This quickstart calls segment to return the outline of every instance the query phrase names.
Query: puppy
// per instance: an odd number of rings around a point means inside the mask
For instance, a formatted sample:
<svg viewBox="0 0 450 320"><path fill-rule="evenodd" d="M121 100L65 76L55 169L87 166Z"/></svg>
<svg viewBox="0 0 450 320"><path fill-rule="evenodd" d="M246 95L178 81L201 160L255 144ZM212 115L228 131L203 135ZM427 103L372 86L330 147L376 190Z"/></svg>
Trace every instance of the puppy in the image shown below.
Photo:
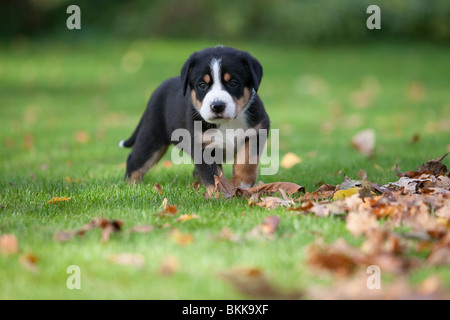
<svg viewBox="0 0 450 320"><path fill-rule="evenodd" d="M181 75L167 80L155 90L137 127L129 140L119 142L121 147L133 147L127 161L125 178L129 183L140 182L148 170L159 161L170 145L176 143L172 137L175 130L184 129L190 134L191 147L185 149L194 159L194 174L209 190L214 187L214 175L219 175L222 171L222 159L211 161L204 159L197 160L193 155L204 154L206 149L213 156L219 151L231 152L235 156L233 168L233 176L237 184L243 187L251 187L256 183L259 158L267 138L270 122L261 100L257 93L263 74L262 65L247 52L228 47L218 46L193 53L185 63L181 70ZM209 143L206 133L216 130L226 136L226 140ZM253 133L244 135L244 139L229 138L228 132ZM195 132L199 127L201 132Z"/></svg>

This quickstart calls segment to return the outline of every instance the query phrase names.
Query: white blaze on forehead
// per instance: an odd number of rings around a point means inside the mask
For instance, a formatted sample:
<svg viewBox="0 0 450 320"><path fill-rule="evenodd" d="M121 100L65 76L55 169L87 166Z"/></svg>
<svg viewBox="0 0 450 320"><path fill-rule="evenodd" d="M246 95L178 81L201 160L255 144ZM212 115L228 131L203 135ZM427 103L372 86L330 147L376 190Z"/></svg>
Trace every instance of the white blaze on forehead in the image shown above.
<svg viewBox="0 0 450 320"><path fill-rule="evenodd" d="M223 88L221 78L222 78L221 71L221 59L213 58L210 64L212 81L212 86L210 90L206 95L203 101L200 113L204 119L210 122L217 123L225 121L221 119L214 119L218 115L211 111L211 106L214 101L221 101L225 103L225 110L221 113L221 117L227 119L234 119L236 116L236 106L234 101L231 95Z"/></svg>
<svg viewBox="0 0 450 320"><path fill-rule="evenodd" d="M221 88L221 59L214 59L216 58L212 59L210 67L213 80L213 91L217 86L220 90Z"/></svg>

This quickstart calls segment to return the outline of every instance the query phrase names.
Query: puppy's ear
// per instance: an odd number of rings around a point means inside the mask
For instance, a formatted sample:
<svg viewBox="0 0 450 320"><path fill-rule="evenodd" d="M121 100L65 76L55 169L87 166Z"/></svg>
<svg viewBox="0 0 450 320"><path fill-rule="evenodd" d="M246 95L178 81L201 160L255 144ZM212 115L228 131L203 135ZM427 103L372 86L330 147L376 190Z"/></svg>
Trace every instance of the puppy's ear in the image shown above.
<svg viewBox="0 0 450 320"><path fill-rule="evenodd" d="M261 65L258 60L249 54L250 53L244 52L243 62L246 68L249 72L252 80L255 91L258 91L259 86L261 82L263 74L263 69Z"/></svg>
<svg viewBox="0 0 450 320"><path fill-rule="evenodd" d="M185 63L181 70L181 75L180 75L182 83L183 93L185 96L189 82L190 73L195 63L196 59L196 53L193 53L188 59Z"/></svg>

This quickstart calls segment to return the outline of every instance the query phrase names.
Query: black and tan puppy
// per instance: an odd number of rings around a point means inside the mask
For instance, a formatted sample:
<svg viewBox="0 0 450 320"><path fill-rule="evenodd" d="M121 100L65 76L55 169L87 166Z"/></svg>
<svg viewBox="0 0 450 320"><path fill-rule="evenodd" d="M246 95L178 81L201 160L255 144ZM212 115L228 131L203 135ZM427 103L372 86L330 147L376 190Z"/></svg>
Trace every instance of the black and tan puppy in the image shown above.
<svg viewBox="0 0 450 320"><path fill-rule="evenodd" d="M250 161L250 142L255 140L246 136L242 144L232 144L215 142L214 146L221 151L229 152L231 147L235 157L232 174L240 185L246 187L255 185L259 159L266 140L270 122L262 102L257 93L263 74L262 65L249 53L226 47L218 46L193 53L182 67L180 76L168 79L155 90L135 131L129 139L120 143L121 147L133 147L128 157L125 178L130 182L140 182L146 173L163 156L170 144L178 143L172 139L172 133L177 129L184 129L192 136L190 149L186 150L194 159L195 168L194 174L208 189L214 185L214 175L218 175L222 170L222 161L213 162L195 159L195 143L199 143L202 151L208 146L202 133L211 129L217 130L225 135L234 130L239 132L253 130L256 134L256 160ZM193 131L200 126L201 130L200 135ZM235 136L232 140L237 141Z"/></svg>

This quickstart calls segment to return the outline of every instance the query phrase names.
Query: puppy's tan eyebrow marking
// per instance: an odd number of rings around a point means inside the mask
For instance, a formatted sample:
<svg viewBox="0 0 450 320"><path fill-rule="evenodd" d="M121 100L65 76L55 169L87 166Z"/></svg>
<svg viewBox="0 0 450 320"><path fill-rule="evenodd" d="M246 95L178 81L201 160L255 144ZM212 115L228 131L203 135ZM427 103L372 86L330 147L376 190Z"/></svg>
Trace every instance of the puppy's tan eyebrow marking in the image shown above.
<svg viewBox="0 0 450 320"><path fill-rule="evenodd" d="M205 74L203 77L203 80L207 83L209 84L211 80L211 78L209 74Z"/></svg>
<svg viewBox="0 0 450 320"><path fill-rule="evenodd" d="M231 80L231 73L230 75L227 71L224 75L224 81L227 82Z"/></svg>

